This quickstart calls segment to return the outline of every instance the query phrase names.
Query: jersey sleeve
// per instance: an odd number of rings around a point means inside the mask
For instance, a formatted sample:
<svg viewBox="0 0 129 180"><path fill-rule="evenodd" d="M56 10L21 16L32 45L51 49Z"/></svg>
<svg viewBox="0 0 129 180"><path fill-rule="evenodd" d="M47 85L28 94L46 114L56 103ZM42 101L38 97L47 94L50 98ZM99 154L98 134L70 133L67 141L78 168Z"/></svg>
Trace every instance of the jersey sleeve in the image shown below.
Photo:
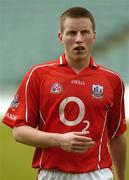
<svg viewBox="0 0 129 180"><path fill-rule="evenodd" d="M39 111L38 109L39 105L39 92L38 90L39 86L38 82L38 77L35 72L34 70L36 69L32 68L31 68L26 75L22 81L16 93L14 98L11 103L11 104L6 113L3 119L3 123L13 128L15 126L29 125L30 126L35 127L37 126L37 122Z"/></svg>
<svg viewBox="0 0 129 180"><path fill-rule="evenodd" d="M123 81L119 80L119 82L114 90L114 101L113 105L109 111L107 116L108 124L107 123L108 129L108 134L109 138L112 138L117 137L121 135L125 132L127 128L125 116L124 99L124 85Z"/></svg>

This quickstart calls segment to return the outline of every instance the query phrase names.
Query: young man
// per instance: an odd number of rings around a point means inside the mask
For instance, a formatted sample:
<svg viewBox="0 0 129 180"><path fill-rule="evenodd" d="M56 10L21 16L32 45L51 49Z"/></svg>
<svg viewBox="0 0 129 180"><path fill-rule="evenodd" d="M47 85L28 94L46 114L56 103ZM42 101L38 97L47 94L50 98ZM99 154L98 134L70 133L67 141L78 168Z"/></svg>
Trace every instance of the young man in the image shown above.
<svg viewBox="0 0 129 180"><path fill-rule="evenodd" d="M112 164L111 157L114 164L117 180L125 180L126 143L125 135L124 134L126 127L124 109L124 86L120 76L116 73L96 64L91 54L93 45L96 39L95 26L95 22L93 16L87 9L80 7L74 7L65 11L60 17L61 27L61 31L58 35L59 40L64 47L64 54L57 59L45 64L37 65L31 68L23 80L3 120L3 122L13 128L13 134L16 141L32 146L36 147L32 165L35 168L39 168L38 180L50 179L61 180L113 180L111 169ZM110 154L108 148L110 148Z"/></svg>

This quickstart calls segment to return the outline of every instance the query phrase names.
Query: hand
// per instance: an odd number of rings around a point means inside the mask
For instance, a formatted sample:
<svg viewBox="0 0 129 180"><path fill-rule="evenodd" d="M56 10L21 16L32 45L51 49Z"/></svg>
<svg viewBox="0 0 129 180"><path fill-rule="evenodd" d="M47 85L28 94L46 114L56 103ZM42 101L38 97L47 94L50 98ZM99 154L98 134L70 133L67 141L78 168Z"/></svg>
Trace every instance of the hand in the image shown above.
<svg viewBox="0 0 129 180"><path fill-rule="evenodd" d="M95 142L91 139L93 138L86 137L86 134L90 133L87 131L85 132L71 132L63 134L60 134L60 138L59 136L60 141L59 144L60 146L63 150L68 152L83 153L85 152L95 144Z"/></svg>

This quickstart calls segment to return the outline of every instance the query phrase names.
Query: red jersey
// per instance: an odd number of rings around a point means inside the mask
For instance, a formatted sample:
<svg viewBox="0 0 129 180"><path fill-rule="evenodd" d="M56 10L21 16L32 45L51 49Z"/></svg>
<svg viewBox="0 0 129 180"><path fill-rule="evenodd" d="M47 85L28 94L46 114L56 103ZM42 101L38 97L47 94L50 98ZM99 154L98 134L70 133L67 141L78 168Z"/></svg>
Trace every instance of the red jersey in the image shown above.
<svg viewBox="0 0 129 180"><path fill-rule="evenodd" d="M110 156L107 145L108 138L113 138L122 135L126 129L124 106L124 85L118 74L103 67L95 63L92 57L91 57L89 66L84 69L80 73L76 73L68 64L63 54L59 59L49 62L49 63L37 65L31 68L23 80L3 120L3 122L11 127L25 125L37 128L42 131L54 133L64 133L74 131L89 131L88 136L92 138L95 142L94 146L84 153L80 154L68 152L56 147L50 148L36 148L35 154L34 154L32 166L35 168L48 169L57 169L66 172L80 173L81 172L88 172L102 168L111 167L112 162Z"/></svg>

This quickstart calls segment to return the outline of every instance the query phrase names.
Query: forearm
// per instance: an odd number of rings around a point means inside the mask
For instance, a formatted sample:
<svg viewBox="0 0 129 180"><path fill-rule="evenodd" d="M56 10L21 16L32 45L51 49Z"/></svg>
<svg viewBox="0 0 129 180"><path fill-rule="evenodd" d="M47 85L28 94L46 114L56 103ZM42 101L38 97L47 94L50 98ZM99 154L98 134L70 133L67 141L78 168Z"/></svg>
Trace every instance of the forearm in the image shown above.
<svg viewBox="0 0 129 180"><path fill-rule="evenodd" d="M59 146L59 143L57 141L59 134L53 133L49 133L41 131L40 131L37 129L35 129L29 126L21 126L17 127L14 127L13 131L13 135L16 141L21 143L36 147L43 147L41 148L49 147L54 147Z"/></svg>
<svg viewBox="0 0 129 180"><path fill-rule="evenodd" d="M90 132L70 132L62 134L60 133L51 133L40 131L29 126L22 126L18 127L14 127L13 131L13 135L16 141L22 143L32 146L37 147L45 148L58 147L64 150L65 151L71 152L82 153L86 151L96 143L91 139L92 138L85 136Z"/></svg>
<svg viewBox="0 0 129 180"><path fill-rule="evenodd" d="M122 136L115 138L109 142L110 149L111 155L112 158L115 171L115 174L117 178L117 180L123 180L127 179L125 177L126 166L126 162L127 146L126 139L125 135L122 135Z"/></svg>

